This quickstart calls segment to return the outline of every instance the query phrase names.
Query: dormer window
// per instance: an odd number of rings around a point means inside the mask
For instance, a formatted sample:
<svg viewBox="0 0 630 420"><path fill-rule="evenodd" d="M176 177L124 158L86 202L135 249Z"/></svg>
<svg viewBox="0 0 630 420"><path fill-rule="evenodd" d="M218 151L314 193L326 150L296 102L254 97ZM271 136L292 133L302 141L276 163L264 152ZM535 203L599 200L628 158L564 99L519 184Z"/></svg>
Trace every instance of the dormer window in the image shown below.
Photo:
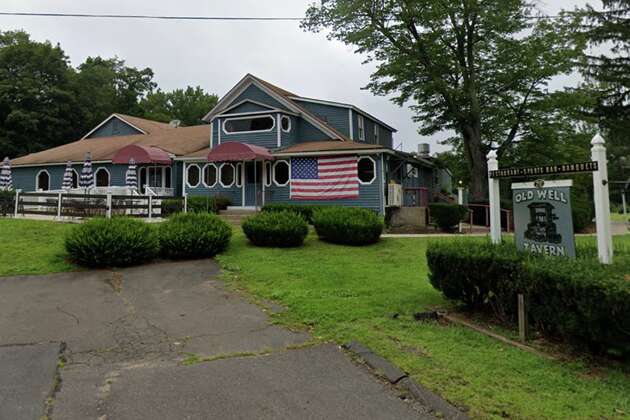
<svg viewBox="0 0 630 420"><path fill-rule="evenodd" d="M267 116L254 116L248 117L228 118L223 123L223 131L227 134L238 133L261 132L272 131L275 125L275 119L271 116L265 115Z"/></svg>
<svg viewBox="0 0 630 420"><path fill-rule="evenodd" d="M364 119L362 115L357 115L358 129L358 137L360 141L365 141L365 136Z"/></svg>

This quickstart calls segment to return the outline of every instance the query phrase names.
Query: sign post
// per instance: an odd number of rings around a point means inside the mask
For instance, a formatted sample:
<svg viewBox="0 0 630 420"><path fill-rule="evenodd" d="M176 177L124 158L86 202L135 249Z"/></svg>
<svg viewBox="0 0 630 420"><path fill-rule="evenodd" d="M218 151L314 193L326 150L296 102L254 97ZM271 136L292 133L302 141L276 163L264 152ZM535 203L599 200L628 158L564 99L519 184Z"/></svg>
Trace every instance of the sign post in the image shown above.
<svg viewBox="0 0 630 420"><path fill-rule="evenodd" d="M498 164L497 155L495 150L491 150L487 155L487 159L489 190L488 188L489 194L490 230L491 242L494 244L501 244L501 229L500 200L499 179L491 176L491 172L498 170Z"/></svg>
<svg viewBox="0 0 630 420"><path fill-rule="evenodd" d="M609 193L606 152L604 145L604 139L598 134L593 137L591 144L591 156L593 161L597 162L598 166L597 170L593 172L594 197L599 261L603 264L612 264L613 250L611 230Z"/></svg>
<svg viewBox="0 0 630 420"><path fill-rule="evenodd" d="M461 180L460 180L457 187L458 191L458 205L463 206L464 202L463 197L464 199L464 190L463 185ZM461 219L458 226L459 232L460 233L462 233L462 224Z"/></svg>

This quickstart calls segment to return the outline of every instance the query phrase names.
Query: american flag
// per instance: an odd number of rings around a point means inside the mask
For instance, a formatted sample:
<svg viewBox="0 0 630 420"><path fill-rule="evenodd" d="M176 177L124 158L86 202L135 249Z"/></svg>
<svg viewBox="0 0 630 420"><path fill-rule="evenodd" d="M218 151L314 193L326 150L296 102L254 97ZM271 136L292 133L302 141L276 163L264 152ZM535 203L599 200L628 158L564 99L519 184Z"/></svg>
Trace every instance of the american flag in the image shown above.
<svg viewBox="0 0 630 420"><path fill-rule="evenodd" d="M359 187L357 169L357 155L352 156L304 157L291 159L291 176L290 195L292 199L303 200L313 200L355 198L359 196Z"/></svg>

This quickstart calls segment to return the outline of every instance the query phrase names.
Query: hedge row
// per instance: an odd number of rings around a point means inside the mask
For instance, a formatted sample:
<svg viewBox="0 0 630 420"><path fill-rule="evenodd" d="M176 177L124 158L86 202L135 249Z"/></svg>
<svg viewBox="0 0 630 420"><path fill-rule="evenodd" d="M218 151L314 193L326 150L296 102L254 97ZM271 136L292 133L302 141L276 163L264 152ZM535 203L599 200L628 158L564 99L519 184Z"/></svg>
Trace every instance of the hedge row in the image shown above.
<svg viewBox="0 0 630 420"><path fill-rule="evenodd" d="M337 244L354 245L367 245L372 244L378 241L384 228L384 222L383 218L373 211L361 208L343 207L323 207L314 211L313 216L313 224L320 239Z"/></svg>
<svg viewBox="0 0 630 420"><path fill-rule="evenodd" d="M304 218L308 224L313 224L313 212L319 209L324 207L323 206L309 205L283 204L269 204L262 207L262 212L283 212L290 211L298 214Z"/></svg>
<svg viewBox="0 0 630 420"><path fill-rule="evenodd" d="M302 216L297 213L289 211L274 211L272 212L262 212L254 216L247 218L242 225L242 229L247 237L253 244L258 246L281 247L294 247L301 246L308 233L308 225Z"/></svg>
<svg viewBox="0 0 630 420"><path fill-rule="evenodd" d="M630 283L627 278L630 264L630 254L617 255L615 264L608 266L599 264L592 250L582 250L587 256L576 259L561 259L549 257L534 257L517 251L513 244L493 245L487 242L466 240L437 242L429 245L427 255L431 284L448 298L460 301L472 310L493 312L506 320L514 322L517 316L517 294L522 293L526 296L530 324L539 331L553 338L558 338L597 353L612 353L630 355Z"/></svg>
<svg viewBox="0 0 630 420"><path fill-rule="evenodd" d="M232 203L229 197L218 195L213 196L189 196L187 199L187 212L192 213L217 213L222 210L224 210ZM161 204L163 217L167 217L173 214L179 213L183 211L183 201L180 199L164 199Z"/></svg>
<svg viewBox="0 0 630 420"><path fill-rule="evenodd" d="M152 260L158 256L174 259L211 257L227 248L232 234L231 228L223 221L213 214L195 214L191 213L174 215L157 228L142 221L126 217L116 217L111 219L94 218L74 228L65 238L65 247L71 259L80 265L90 267L121 267L139 264Z"/></svg>

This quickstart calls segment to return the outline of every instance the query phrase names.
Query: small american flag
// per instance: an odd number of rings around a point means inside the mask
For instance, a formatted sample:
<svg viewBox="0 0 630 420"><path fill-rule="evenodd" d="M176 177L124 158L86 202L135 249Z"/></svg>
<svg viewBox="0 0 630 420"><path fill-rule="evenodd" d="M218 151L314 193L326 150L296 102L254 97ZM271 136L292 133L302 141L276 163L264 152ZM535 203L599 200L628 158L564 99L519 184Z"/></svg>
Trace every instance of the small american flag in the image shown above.
<svg viewBox="0 0 630 420"><path fill-rule="evenodd" d="M292 199L303 200L326 200L348 198L355 198L359 196L359 185L357 175L357 155L352 156L340 156L291 158L291 176L290 195Z"/></svg>

